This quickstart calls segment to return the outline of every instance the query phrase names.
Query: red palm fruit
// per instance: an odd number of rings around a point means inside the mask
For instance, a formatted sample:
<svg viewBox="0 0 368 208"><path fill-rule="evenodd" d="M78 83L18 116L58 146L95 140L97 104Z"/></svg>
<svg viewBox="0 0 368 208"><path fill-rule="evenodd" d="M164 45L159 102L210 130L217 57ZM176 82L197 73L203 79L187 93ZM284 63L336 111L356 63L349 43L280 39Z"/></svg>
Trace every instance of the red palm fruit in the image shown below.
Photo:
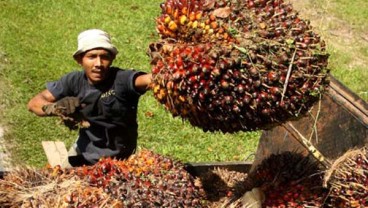
<svg viewBox="0 0 368 208"><path fill-rule="evenodd" d="M220 76L221 74L220 69L218 68L213 68L212 72L211 70L211 75L215 78Z"/></svg>
<svg viewBox="0 0 368 208"><path fill-rule="evenodd" d="M279 78L278 74L274 71L270 71L269 73L268 71L267 77L269 81L274 82L279 80Z"/></svg>
<svg viewBox="0 0 368 208"><path fill-rule="evenodd" d="M229 84L227 81L223 80L221 80L221 87L224 89L228 89L230 85Z"/></svg>
<svg viewBox="0 0 368 208"><path fill-rule="evenodd" d="M175 62L178 68L182 68L183 66L183 61L181 57L182 56L179 56L177 57Z"/></svg>
<svg viewBox="0 0 368 208"><path fill-rule="evenodd" d="M241 84L239 84L236 89L237 89L238 93L242 94L242 92L243 94L245 89L244 86Z"/></svg>
<svg viewBox="0 0 368 208"><path fill-rule="evenodd" d="M269 90L269 92L273 95L278 95L282 93L282 90L278 87L271 87Z"/></svg>
<svg viewBox="0 0 368 208"><path fill-rule="evenodd" d="M267 92L261 91L263 92L259 93L259 98L263 101L268 100L269 95L268 94Z"/></svg>
<svg viewBox="0 0 368 208"><path fill-rule="evenodd" d="M243 101L245 104L249 104L251 102L252 98L252 97L248 95L244 95L243 97Z"/></svg>
<svg viewBox="0 0 368 208"><path fill-rule="evenodd" d="M331 193L328 198L327 203L328 207L366 207L368 204L366 197L368 196L368 192L366 188L367 178L366 171L367 173L368 168L366 164L368 164L367 153L367 147L363 147L361 148L347 151L345 154L335 160L335 162L330 170L326 171L326 173L324 181L324 185L329 188Z"/></svg>
<svg viewBox="0 0 368 208"><path fill-rule="evenodd" d="M159 73L161 69L160 68L156 66L157 67L153 67L152 69L152 73L157 74Z"/></svg>

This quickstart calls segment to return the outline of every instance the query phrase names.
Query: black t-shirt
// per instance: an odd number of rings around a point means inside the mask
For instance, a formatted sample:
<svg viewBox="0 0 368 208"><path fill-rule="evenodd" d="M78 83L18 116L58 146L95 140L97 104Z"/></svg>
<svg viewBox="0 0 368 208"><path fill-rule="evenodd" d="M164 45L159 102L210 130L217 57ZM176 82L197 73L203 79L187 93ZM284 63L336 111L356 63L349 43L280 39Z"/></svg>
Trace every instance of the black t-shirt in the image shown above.
<svg viewBox="0 0 368 208"><path fill-rule="evenodd" d="M74 96L80 98L82 104L86 105L81 111L90 124L90 128L83 128L79 130L79 137L77 141L77 146L86 160L93 164L97 162L102 157L113 157L121 159L127 157L133 153L137 144L137 131L138 127L137 120L137 108L139 97L145 92L138 92L134 86L134 80L138 75L145 73L133 70L127 70L111 67L108 79L97 85L90 85L84 71L75 71L67 74L57 81L47 83L47 88L57 100L67 96Z"/></svg>

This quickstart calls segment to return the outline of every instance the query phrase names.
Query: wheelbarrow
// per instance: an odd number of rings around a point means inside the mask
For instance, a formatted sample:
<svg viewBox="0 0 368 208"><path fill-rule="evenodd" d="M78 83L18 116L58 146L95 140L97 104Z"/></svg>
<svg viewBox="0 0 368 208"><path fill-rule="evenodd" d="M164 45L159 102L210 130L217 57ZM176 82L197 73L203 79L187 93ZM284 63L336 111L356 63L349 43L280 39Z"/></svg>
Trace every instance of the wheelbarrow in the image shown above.
<svg viewBox="0 0 368 208"><path fill-rule="evenodd" d="M330 76L330 86L320 101L315 104L309 114L294 121L290 121L284 124L262 132L256 152L254 161L206 163L191 163L187 164L187 168L190 173L197 176L202 174L216 167L225 168L229 170L237 171L246 173L251 171L265 159L272 154L278 154L287 151L295 151L304 155L308 155L319 154L317 159L324 163L327 166L334 160L350 149L362 147L368 143L368 104L357 95L332 76Z"/></svg>

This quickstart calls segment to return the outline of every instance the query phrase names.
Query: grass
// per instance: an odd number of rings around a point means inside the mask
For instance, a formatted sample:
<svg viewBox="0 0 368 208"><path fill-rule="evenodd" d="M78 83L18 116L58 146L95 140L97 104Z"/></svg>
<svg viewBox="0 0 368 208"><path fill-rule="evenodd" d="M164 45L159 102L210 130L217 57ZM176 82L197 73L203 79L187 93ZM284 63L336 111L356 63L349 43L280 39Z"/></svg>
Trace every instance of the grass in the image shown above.
<svg viewBox="0 0 368 208"><path fill-rule="evenodd" d="M86 0L42 1L9 0L0 2L0 69L1 105L3 109L0 113L2 117L1 123L6 126L8 130L5 138L8 142L15 162L33 166L43 166L46 162L41 145L42 140L63 140L68 147L77 137L77 133L59 125L57 118L40 118L33 115L26 110L26 105L29 99L45 87L45 82L58 79L63 74L79 67L70 56L76 48L76 38L79 32L89 28L100 28L109 32L120 52L114 65L124 68L136 68L147 72L150 71L149 59L145 52L149 43L157 40L154 18L159 14L161 0L153 0L149 1L137 0L114 1L106 0ZM139 147L148 148L160 153L173 156L185 162L224 161L243 160L256 151L259 136L260 132L228 134L214 133L205 133L201 130L194 128L180 119L172 117L153 97L151 92L147 92L141 99L139 106ZM348 87L363 97L368 91L366 65L357 64L356 57L361 57L362 63L367 63L368 49L367 45L355 43L347 53L346 48L338 45L333 45L328 49L331 54L330 63L334 75L344 82ZM362 32L367 31L367 5L364 0L358 0L353 3L341 0L313 2L327 6L328 13L341 19L348 25L353 25L354 31ZM146 117L147 112L153 113L153 117ZM362 9L366 12L353 12ZM335 27L331 24L323 27ZM368 101L368 94L364 98Z"/></svg>
<svg viewBox="0 0 368 208"><path fill-rule="evenodd" d="M368 82L366 81L368 77L368 72L367 68L368 62L368 25L367 21L368 15L368 3L364 0L357 0L353 2L345 0L310 0L302 2L296 0L292 0L298 6L297 9L301 11L301 15L311 20L311 23L320 34L327 44L330 55L329 66L333 75L353 91L364 99L368 101Z"/></svg>
<svg viewBox="0 0 368 208"><path fill-rule="evenodd" d="M349 31L344 31L339 41L334 37L330 38L330 42L335 42L335 44L331 44L331 56L336 58L332 59L331 67L335 68L339 68L339 66L345 66L345 70L335 70L332 72L336 77L349 86L360 96L366 100L368 100L368 81L367 83L368 73L367 67L368 61L368 26L367 22L368 16L368 3L363 0L352 1L342 0L331 1L331 7L327 9L328 13L333 13L337 19L341 21L330 21L330 27L336 31L342 31L341 27ZM336 34L332 35L336 37Z"/></svg>
<svg viewBox="0 0 368 208"><path fill-rule="evenodd" d="M125 1L121 3L110 1L59 1L55 2L43 1L30 2L22 1L9 1L0 3L2 9L0 26L5 29L0 33L3 50L11 61L1 72L3 79L10 83L3 95L7 101L4 119L11 128L10 133L6 135L6 139L14 145L12 151L16 162L22 162L34 166L41 166L47 162L42 150L41 141L46 140L64 140L68 147L76 138L77 134L58 124L58 118L39 118L26 111L26 105L29 99L44 88L46 81L58 79L62 74L78 67L71 57L72 52L76 49L76 38L79 32L88 28L100 28L107 31L112 35L114 43L121 50L114 65L126 68L136 68L145 71L150 71L149 59L145 52L149 43L157 39L155 31L154 19L158 14L160 1L152 1L148 4L144 1ZM150 91L142 99L139 105L139 143L141 147L152 149L160 153L171 155L184 161L214 161L237 160L243 159L254 152L259 133L241 133L230 135L204 133L199 129L195 129L179 119L175 119L156 102ZM145 117L145 112L153 112L154 117Z"/></svg>

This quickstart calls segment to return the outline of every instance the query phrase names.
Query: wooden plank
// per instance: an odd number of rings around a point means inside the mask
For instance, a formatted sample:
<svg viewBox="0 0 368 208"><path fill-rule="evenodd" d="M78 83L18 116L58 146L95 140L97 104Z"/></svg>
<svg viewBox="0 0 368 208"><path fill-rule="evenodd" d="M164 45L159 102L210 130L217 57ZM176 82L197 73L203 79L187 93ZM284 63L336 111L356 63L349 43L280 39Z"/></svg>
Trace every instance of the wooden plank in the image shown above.
<svg viewBox="0 0 368 208"><path fill-rule="evenodd" d="M252 165L252 162L248 161L236 161L234 162L214 162L204 163L206 162L199 163L201 162L195 163L187 163L185 164L185 168L191 175L196 176L200 176L216 168L220 168L225 169L229 171L235 171L244 173L248 173Z"/></svg>
<svg viewBox="0 0 368 208"><path fill-rule="evenodd" d="M359 116L365 121L365 125L368 126L368 119L367 121L368 113L368 104L362 99L348 88L343 85L342 83L332 76L330 76L331 81L329 86L333 89L329 91L330 96L334 96L333 97L334 100L341 103L340 105L345 106L344 102L345 104L347 101L350 105L345 107L349 110L350 110L352 114ZM335 95L338 94L340 95Z"/></svg>
<svg viewBox="0 0 368 208"><path fill-rule="evenodd" d="M68 154L65 146L63 142L57 141L42 141L42 145L49 163L52 167L55 167L57 165L62 165L62 164L66 159L68 156Z"/></svg>
<svg viewBox="0 0 368 208"><path fill-rule="evenodd" d="M65 160L67 160L68 156L68 152L65 146L64 142L58 141L57 142L56 140L55 145L58 151L60 158L61 165Z"/></svg>

